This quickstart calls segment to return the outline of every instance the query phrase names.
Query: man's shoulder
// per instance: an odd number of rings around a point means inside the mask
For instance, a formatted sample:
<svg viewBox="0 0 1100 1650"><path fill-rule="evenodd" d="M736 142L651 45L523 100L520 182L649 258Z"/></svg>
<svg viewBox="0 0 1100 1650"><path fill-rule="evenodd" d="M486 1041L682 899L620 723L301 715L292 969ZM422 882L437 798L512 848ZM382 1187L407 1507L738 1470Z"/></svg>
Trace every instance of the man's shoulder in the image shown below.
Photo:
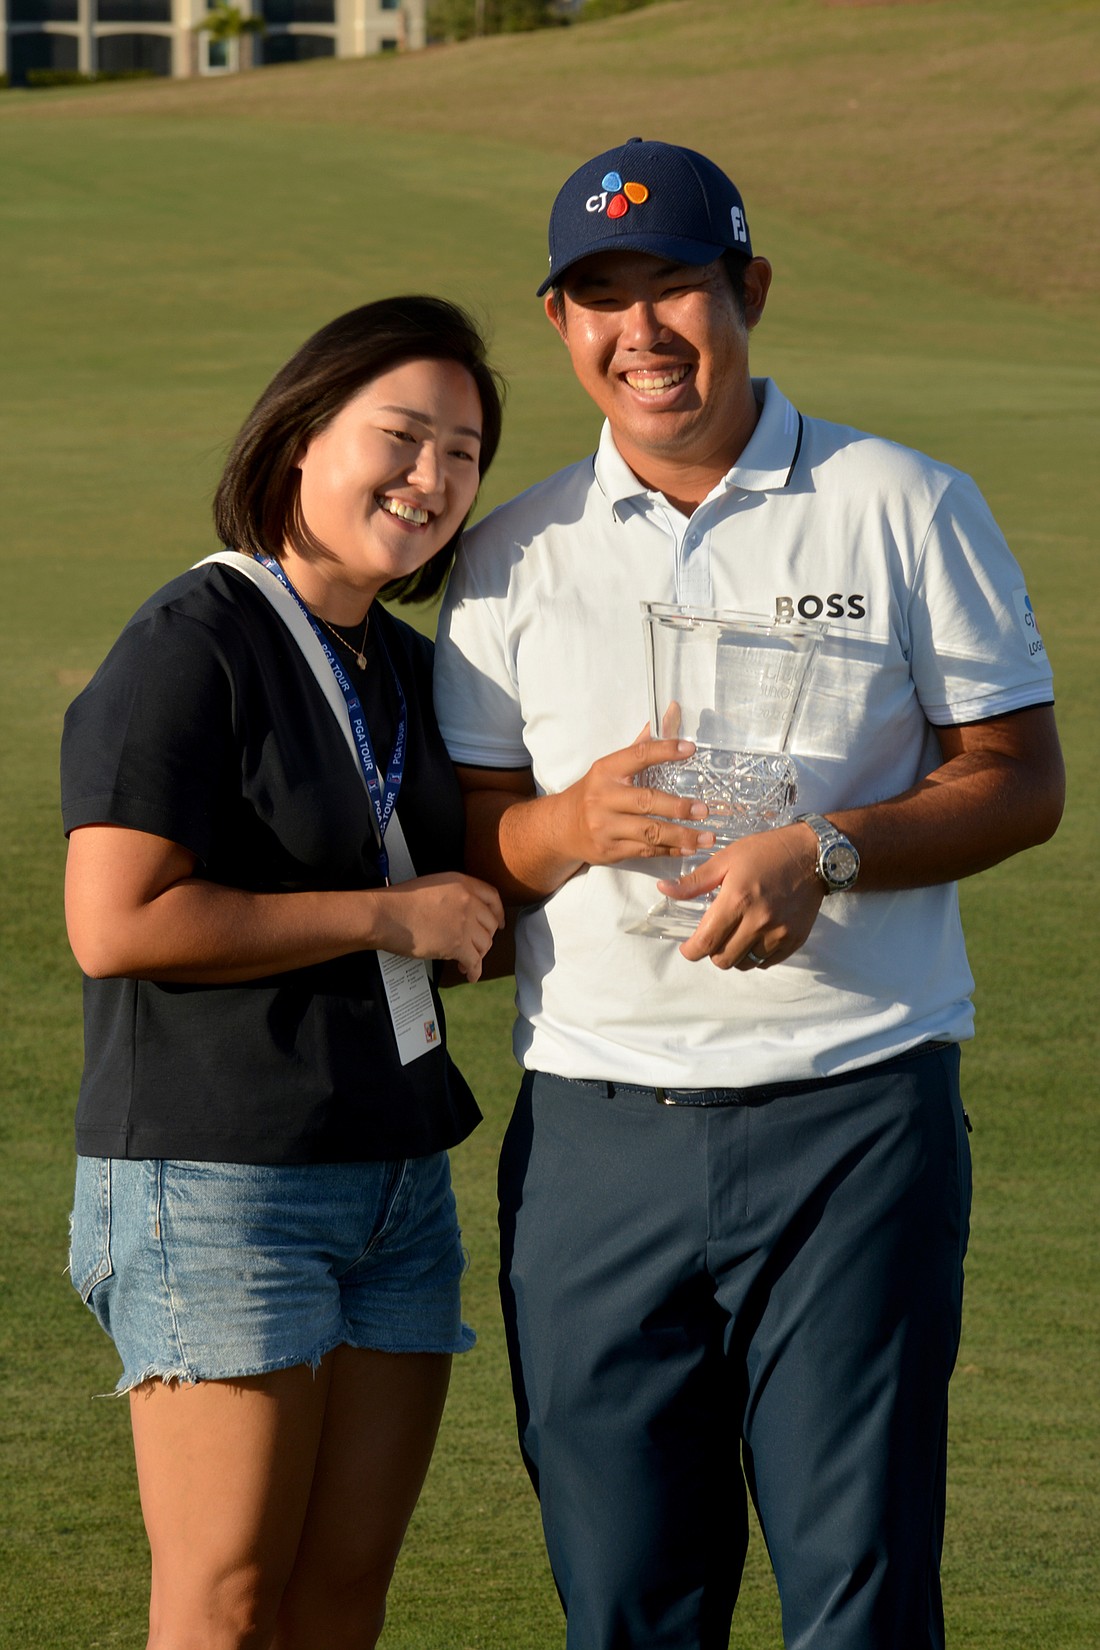
<svg viewBox="0 0 1100 1650"><path fill-rule="evenodd" d="M497 506L464 535L464 546L477 548L480 553L493 544L527 547L535 540L558 528L575 524L595 486L594 455L588 454L582 459L559 470Z"/></svg>
<svg viewBox="0 0 1100 1650"><path fill-rule="evenodd" d="M897 439L821 418L806 416L804 420L803 453L808 466L818 476L829 476L839 482L909 495L914 490L940 497L956 481L969 479L955 467Z"/></svg>

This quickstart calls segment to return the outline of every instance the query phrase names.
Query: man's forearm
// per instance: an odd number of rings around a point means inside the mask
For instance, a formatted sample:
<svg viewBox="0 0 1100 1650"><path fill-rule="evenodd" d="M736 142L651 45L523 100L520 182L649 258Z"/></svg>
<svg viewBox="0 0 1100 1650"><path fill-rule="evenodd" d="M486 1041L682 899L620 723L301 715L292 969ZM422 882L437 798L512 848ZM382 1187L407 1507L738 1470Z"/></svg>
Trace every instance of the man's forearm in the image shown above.
<svg viewBox="0 0 1100 1650"><path fill-rule="evenodd" d="M866 807L829 810L829 819L855 842L862 861L858 886L861 891L914 887L952 881L973 874L1051 836L1060 818L1064 795L1064 771L1051 707L1037 707L986 722L937 730L944 759L940 767L903 795ZM459 768L467 807L467 868L495 886L508 904L532 904L552 894L586 864L614 864L630 858L670 857L702 851L713 845L714 836L689 825L690 815L707 813L705 805L647 790L633 782L658 753L667 760L692 748L644 741L595 763L584 778L560 793L537 796L529 769L513 773ZM734 865L770 852L768 843L751 837L718 852L691 880L691 893L718 886ZM781 870L802 864L802 854L789 851L794 834L805 837L805 860L812 867L815 845L809 827L786 828L775 845Z"/></svg>
<svg viewBox="0 0 1100 1650"><path fill-rule="evenodd" d="M689 741L653 739L644 732L634 744L597 760L580 779L559 792L537 795L532 770L499 770L457 766L466 804L468 870L497 887L507 904L529 904L549 896L586 865L613 865L629 859L688 853L713 846L714 836L687 823L707 816L706 804L648 788L642 781L648 768L687 757L695 748Z"/></svg>
<svg viewBox="0 0 1100 1650"><path fill-rule="evenodd" d="M908 792L870 806L827 810L827 818L854 843L861 857L856 893L915 888L954 881L984 869L1051 836L1060 818L1064 793L1064 770L1050 707L1039 707L977 725L937 730L945 761ZM809 825L798 823L745 838L721 849L695 873L662 889L680 899L717 891L693 935L679 949L689 961L709 958L721 968L754 966L752 954L766 957L768 967L788 959L804 944L817 917L825 888L816 874L817 841Z"/></svg>
<svg viewBox="0 0 1100 1650"><path fill-rule="evenodd" d="M861 891L925 886L966 878L1049 838L1057 827L1064 803L1065 775L1051 708L1038 707L987 723L938 730L945 762L905 794L866 808L830 810L828 818L855 843L861 859L858 887Z"/></svg>
<svg viewBox="0 0 1100 1650"><path fill-rule="evenodd" d="M584 861L568 853L563 846L562 818L563 808L561 796L518 797L508 791L467 791L466 796L467 842L467 871L495 885L506 903L520 905L536 903L552 893L580 869Z"/></svg>

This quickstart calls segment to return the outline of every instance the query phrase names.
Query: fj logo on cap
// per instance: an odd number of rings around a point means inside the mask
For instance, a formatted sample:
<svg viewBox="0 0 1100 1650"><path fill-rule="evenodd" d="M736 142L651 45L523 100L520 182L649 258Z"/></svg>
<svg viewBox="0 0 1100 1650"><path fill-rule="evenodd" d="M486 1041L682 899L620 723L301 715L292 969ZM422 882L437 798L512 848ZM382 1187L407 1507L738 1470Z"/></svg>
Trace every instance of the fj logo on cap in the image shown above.
<svg viewBox="0 0 1100 1650"><path fill-rule="evenodd" d="M741 208L736 205L730 208L732 228L735 239L743 243L748 242L748 235L747 226L744 214Z"/></svg>
<svg viewBox="0 0 1100 1650"><path fill-rule="evenodd" d="M603 176L601 191L589 197L586 203L586 211L595 214L605 212L610 219L617 219L626 215L632 205L642 205L649 197L649 191L645 185L635 181L623 182L619 173L612 171Z"/></svg>

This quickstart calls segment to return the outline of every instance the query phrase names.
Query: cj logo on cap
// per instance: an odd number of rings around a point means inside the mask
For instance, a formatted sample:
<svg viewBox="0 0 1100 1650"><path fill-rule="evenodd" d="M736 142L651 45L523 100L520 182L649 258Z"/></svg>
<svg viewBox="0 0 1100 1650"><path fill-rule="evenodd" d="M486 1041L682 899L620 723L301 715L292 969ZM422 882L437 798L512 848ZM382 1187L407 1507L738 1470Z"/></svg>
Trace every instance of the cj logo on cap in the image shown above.
<svg viewBox="0 0 1100 1650"><path fill-rule="evenodd" d="M632 205L642 205L649 197L648 188L643 184L632 181L623 182L618 172L610 171L603 177L601 191L588 198L585 209L590 213L597 214L603 212L611 219L617 219L626 215Z"/></svg>

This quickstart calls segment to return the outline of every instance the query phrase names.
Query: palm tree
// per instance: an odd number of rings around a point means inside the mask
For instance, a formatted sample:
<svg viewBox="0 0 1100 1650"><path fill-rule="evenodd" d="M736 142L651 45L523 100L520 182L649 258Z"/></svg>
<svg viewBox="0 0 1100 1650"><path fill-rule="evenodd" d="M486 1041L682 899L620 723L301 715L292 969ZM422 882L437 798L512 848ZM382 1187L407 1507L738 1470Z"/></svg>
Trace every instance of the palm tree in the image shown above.
<svg viewBox="0 0 1100 1650"><path fill-rule="evenodd" d="M215 0L208 13L195 27L196 31L208 34L211 42L224 46L223 66L230 67L231 42L240 42L239 68L251 68L251 37L264 31L266 26L262 16L244 14L229 0Z"/></svg>

